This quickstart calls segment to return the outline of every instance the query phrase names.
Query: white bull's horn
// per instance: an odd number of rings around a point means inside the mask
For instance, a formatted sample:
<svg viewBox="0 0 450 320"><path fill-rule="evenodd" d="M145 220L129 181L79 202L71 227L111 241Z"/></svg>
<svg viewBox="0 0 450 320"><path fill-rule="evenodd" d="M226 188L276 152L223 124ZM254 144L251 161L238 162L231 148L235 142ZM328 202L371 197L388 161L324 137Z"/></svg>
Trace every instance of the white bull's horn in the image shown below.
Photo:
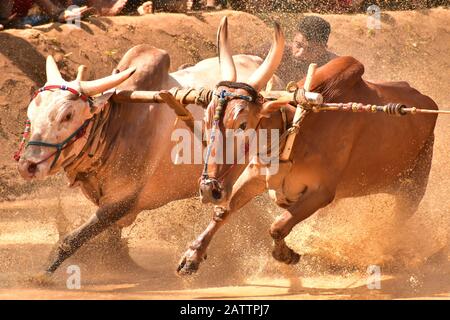
<svg viewBox="0 0 450 320"><path fill-rule="evenodd" d="M78 67L78 71L76 79L77 81L81 81L85 80L85 73L87 68L85 67L87 66L81 65Z"/></svg>
<svg viewBox="0 0 450 320"><path fill-rule="evenodd" d="M58 83L64 80L63 79L60 73L57 65L54 59L50 54L47 58L46 63L46 68L47 82L49 83L53 82Z"/></svg>
<svg viewBox="0 0 450 320"><path fill-rule="evenodd" d="M91 96L107 91L117 86L129 78L136 70L135 66L134 68L129 68L122 72L108 76L104 78L96 80L90 81L80 81L80 87L81 91L86 95Z"/></svg>
<svg viewBox="0 0 450 320"><path fill-rule="evenodd" d="M274 31L274 39L270 50L267 56L264 61L252 75L248 80L248 84L257 90L261 90L271 78L275 72L279 65L282 59L284 51L285 41L284 35L279 24L275 22Z"/></svg>
<svg viewBox="0 0 450 320"><path fill-rule="evenodd" d="M217 43L219 54L219 61L221 73L221 77L223 81L236 81L236 77L237 78L235 65L232 57L228 39L228 25L227 18L226 16L222 18L217 34Z"/></svg>

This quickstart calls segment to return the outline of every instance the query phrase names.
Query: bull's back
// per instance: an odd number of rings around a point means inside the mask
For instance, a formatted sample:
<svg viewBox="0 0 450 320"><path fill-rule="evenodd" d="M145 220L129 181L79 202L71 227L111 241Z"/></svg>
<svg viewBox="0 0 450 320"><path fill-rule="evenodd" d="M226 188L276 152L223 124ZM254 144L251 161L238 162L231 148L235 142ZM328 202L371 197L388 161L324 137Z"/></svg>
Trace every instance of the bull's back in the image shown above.
<svg viewBox="0 0 450 320"><path fill-rule="evenodd" d="M433 139L433 132L437 116L430 115L424 116L417 115L393 116L387 114L327 112L309 115L304 123L304 155L309 155L303 160L305 171L315 167L324 181L337 187L338 196L352 196L371 193L380 188L394 183L403 172L413 168L419 153L429 139ZM400 103L410 107L437 109L437 105L428 97L401 81L376 83L363 80L364 66L353 57L340 57L317 69L312 84L312 90L323 94L325 102L354 102L368 104L384 105L390 103ZM297 84L302 87L304 79Z"/></svg>
<svg viewBox="0 0 450 320"><path fill-rule="evenodd" d="M415 167L419 154L426 144L434 138L433 134L437 115L415 115L395 116L384 114L365 114L348 115L345 121L349 127L357 128L354 133L353 144L348 164L344 171L342 182L342 191L370 193L374 189L386 187L395 184L401 176ZM364 82L361 86L366 88L358 92L360 94L366 92L367 100L361 99L353 101L381 105L392 103L397 103L412 107L438 110L436 103L431 99L410 86L405 82L379 83ZM353 122L357 122L356 127Z"/></svg>

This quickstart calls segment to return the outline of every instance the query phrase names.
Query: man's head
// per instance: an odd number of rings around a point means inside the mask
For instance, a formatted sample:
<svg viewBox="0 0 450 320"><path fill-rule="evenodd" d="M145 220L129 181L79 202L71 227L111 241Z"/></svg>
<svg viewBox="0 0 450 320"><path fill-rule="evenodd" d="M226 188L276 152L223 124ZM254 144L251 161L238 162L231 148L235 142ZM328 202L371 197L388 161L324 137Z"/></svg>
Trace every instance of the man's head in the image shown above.
<svg viewBox="0 0 450 320"><path fill-rule="evenodd" d="M295 34L292 45L292 54L295 59L300 62L305 62L307 63L313 61L322 55L327 51L327 44L331 29L330 24L322 18L317 16L305 16L299 23L296 34Z"/></svg>

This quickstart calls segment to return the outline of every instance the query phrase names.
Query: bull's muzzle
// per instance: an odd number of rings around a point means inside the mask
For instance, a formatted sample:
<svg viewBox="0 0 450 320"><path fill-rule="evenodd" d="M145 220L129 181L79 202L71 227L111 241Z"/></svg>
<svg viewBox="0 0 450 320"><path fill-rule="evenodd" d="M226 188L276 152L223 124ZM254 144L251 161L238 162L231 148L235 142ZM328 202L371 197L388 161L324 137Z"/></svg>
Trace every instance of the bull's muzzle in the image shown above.
<svg viewBox="0 0 450 320"><path fill-rule="evenodd" d="M18 163L18 169L19 173L24 180L39 179L43 179L49 174L50 166L49 162L53 159L53 155L47 153L43 155L41 153L41 148L32 146L26 148L26 150L20 159Z"/></svg>
<svg viewBox="0 0 450 320"><path fill-rule="evenodd" d="M200 182L200 186L199 191L202 203L207 203L218 204L222 202L224 198L224 191L220 184L220 183L217 179L213 178L203 178Z"/></svg>
<svg viewBox="0 0 450 320"><path fill-rule="evenodd" d="M18 169L20 176L26 180L30 180L35 177L38 171L38 164L35 162L21 158L18 164Z"/></svg>

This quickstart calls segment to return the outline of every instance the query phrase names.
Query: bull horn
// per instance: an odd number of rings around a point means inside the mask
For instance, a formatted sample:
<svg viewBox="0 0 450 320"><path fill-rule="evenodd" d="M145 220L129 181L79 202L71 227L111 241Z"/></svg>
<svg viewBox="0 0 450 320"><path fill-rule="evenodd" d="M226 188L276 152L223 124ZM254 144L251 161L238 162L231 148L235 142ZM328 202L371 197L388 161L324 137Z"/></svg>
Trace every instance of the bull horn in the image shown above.
<svg viewBox="0 0 450 320"><path fill-rule="evenodd" d="M275 29L273 42L270 50L267 56L263 62L258 68L251 76L248 81L249 86L250 85L258 91L262 89L265 85L271 78L275 72L279 65L282 59L284 51L285 40L284 35L279 24L275 23L274 29Z"/></svg>
<svg viewBox="0 0 450 320"><path fill-rule="evenodd" d="M64 81L60 73L57 65L54 59L50 54L47 58L46 63L46 69L47 81L48 83L53 82L55 83Z"/></svg>
<svg viewBox="0 0 450 320"><path fill-rule="evenodd" d="M79 82L84 80L85 78L86 66L82 65L81 64L78 68L78 72L77 74L76 81L78 81Z"/></svg>
<svg viewBox="0 0 450 320"><path fill-rule="evenodd" d="M104 78L96 80L90 81L80 81L80 87L81 91L86 95L91 96L107 91L117 86L132 76L136 69L134 66L133 68L129 68L122 72L108 76Z"/></svg>
<svg viewBox="0 0 450 320"><path fill-rule="evenodd" d="M236 75L236 70L234 62L232 57L228 39L228 24L226 16L222 18L217 34L217 43L219 54L219 61L221 73L221 77L223 81L236 81L237 76Z"/></svg>

